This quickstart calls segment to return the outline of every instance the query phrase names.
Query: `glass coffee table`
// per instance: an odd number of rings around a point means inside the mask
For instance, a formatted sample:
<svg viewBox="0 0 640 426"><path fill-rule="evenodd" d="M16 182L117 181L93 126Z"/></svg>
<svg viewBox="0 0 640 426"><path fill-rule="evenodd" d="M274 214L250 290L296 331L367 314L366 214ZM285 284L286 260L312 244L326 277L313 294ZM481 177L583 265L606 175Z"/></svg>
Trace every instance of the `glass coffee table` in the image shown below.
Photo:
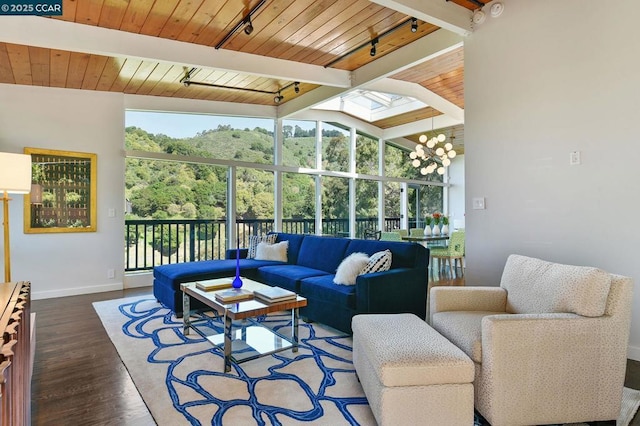
<svg viewBox="0 0 640 426"><path fill-rule="evenodd" d="M298 351L298 334L299 308L307 306L307 299L298 295L295 299L276 303L265 303L256 299L247 300L223 304L215 298L216 291L206 291L198 289L195 282L181 283L181 289L183 293L183 332L187 336L191 328L223 352L224 356L224 372L230 372L232 362L239 363L254 359L291 348L293 353ZM256 318L263 315L283 311L291 311L291 336L288 337L261 324ZM207 317L203 312L193 312L190 307L192 298L205 304L215 316L221 319L224 326L224 332L220 333L210 326L211 317ZM243 290L255 291L269 286L243 277Z"/></svg>

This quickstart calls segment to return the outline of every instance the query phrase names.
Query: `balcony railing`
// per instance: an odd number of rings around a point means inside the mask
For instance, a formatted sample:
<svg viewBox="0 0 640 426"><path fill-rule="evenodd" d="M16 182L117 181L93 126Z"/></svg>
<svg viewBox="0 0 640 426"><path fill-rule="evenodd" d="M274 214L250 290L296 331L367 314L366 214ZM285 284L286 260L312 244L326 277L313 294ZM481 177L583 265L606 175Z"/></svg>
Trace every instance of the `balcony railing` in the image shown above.
<svg viewBox="0 0 640 426"><path fill-rule="evenodd" d="M166 264L202 260L223 259L227 248L225 220L191 219L169 219L165 220L125 220L125 271L137 271L150 270L155 266ZM263 234L273 231L274 219L243 219L236 221L236 231L241 247L247 247L249 236ZM315 219L284 219L282 224L283 232L299 234L316 234ZM349 237L349 219L323 219L321 234L342 237ZM378 218L357 218L355 234L356 238L363 238L365 229L377 229ZM400 229L400 218L385 218L385 230ZM415 221L411 221L409 227L415 227Z"/></svg>

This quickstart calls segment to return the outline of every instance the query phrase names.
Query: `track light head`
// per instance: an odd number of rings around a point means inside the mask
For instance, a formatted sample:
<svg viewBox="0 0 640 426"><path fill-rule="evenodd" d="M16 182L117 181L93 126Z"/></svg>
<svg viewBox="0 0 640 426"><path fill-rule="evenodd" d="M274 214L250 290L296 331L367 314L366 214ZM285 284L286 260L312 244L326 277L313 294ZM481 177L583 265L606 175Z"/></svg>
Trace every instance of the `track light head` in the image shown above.
<svg viewBox="0 0 640 426"><path fill-rule="evenodd" d="M375 56L377 52L376 49L376 45L378 42L378 38L376 38L371 41L371 47L372 45L370 52L370 56Z"/></svg>
<svg viewBox="0 0 640 426"><path fill-rule="evenodd" d="M278 93L274 98L274 102L277 104L279 104L284 98L280 93L279 91Z"/></svg>
<svg viewBox="0 0 640 426"><path fill-rule="evenodd" d="M411 32L416 33L418 29L418 25L417 18L416 19L415 17L411 19Z"/></svg>
<svg viewBox="0 0 640 426"><path fill-rule="evenodd" d="M253 27L250 17L249 15L245 21L245 26L244 31L246 35L251 35L252 31L253 33Z"/></svg>
<svg viewBox="0 0 640 426"><path fill-rule="evenodd" d="M299 83L300 82L294 82L294 90L297 95L300 92Z"/></svg>
<svg viewBox="0 0 640 426"><path fill-rule="evenodd" d="M183 82L184 87L189 87L189 86L191 82L190 81L191 73L196 70L193 67L190 71L187 67L183 67L184 72L184 76L180 81L182 84Z"/></svg>

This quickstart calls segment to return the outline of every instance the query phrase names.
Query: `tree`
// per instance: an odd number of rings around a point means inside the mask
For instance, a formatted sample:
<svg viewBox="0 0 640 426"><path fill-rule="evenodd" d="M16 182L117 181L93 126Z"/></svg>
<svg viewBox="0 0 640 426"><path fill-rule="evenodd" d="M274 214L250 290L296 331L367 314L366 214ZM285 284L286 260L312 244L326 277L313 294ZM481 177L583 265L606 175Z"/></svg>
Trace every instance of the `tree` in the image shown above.
<svg viewBox="0 0 640 426"><path fill-rule="evenodd" d="M170 256L176 253L182 241L181 233L176 227L172 233L172 228L168 225L162 225L160 232L156 232L153 237L152 244L153 248L158 251L164 256Z"/></svg>

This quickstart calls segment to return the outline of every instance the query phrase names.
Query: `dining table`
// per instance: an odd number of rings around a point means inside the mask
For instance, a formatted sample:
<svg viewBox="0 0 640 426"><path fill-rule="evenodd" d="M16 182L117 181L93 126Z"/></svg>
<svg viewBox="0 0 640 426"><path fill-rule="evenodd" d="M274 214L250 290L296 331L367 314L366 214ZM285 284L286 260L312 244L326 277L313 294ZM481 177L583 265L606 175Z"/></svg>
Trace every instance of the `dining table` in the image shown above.
<svg viewBox="0 0 640 426"><path fill-rule="evenodd" d="M435 236L431 235L433 236L404 236L400 237L405 241L416 242L425 243L422 245L426 245L430 242L441 241L445 241L449 239L449 235L439 235Z"/></svg>

